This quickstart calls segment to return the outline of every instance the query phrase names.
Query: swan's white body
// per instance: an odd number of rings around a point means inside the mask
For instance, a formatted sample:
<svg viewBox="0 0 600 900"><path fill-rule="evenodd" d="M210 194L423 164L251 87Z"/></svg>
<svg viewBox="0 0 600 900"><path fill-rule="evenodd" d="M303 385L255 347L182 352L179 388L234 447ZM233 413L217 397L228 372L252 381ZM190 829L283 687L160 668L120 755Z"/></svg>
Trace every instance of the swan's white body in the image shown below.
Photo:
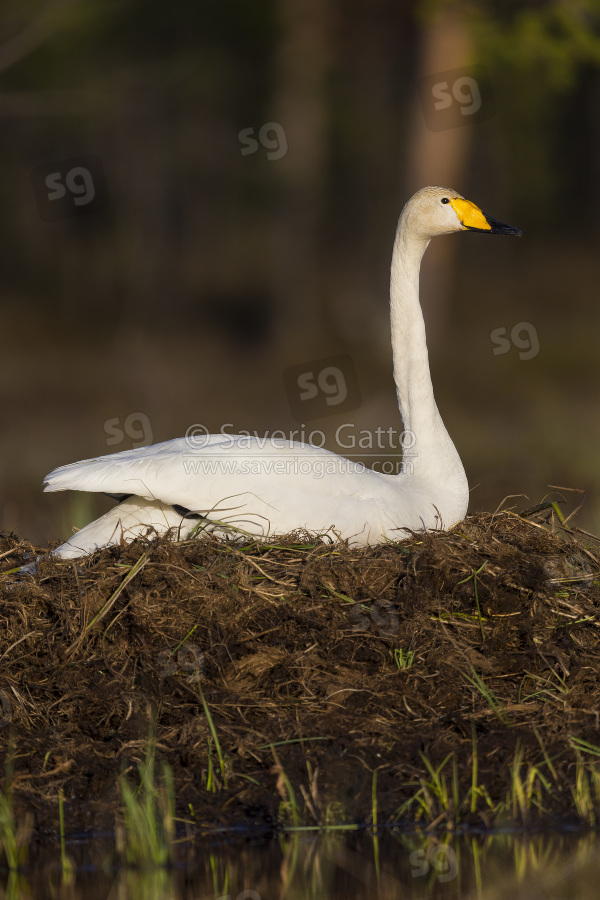
<svg viewBox="0 0 600 900"><path fill-rule="evenodd" d="M400 215L391 265L391 326L395 383L404 430L413 436L410 470L393 476L369 470L324 449L297 442L269 441L220 434L208 436L202 444L185 438L66 465L55 470L45 479L45 491L73 490L102 492L126 498L102 517L83 528L54 552L69 559L150 532L171 533L175 539L183 539L197 526L220 532L233 528L262 538L300 529L361 545L401 539L410 530L447 529L465 517L468 503L468 484L462 463L438 412L431 383L423 317L419 302L419 268L425 250L432 236L463 230L519 234L518 230L494 221L454 191L437 187L422 189L409 200Z"/></svg>

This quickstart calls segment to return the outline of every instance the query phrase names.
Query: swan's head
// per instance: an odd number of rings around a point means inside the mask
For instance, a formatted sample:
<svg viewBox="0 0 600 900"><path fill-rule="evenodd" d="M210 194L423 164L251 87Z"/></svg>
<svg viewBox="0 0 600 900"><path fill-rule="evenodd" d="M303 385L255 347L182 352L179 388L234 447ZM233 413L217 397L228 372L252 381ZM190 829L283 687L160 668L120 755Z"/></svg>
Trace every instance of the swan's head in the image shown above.
<svg viewBox="0 0 600 900"><path fill-rule="evenodd" d="M428 240L433 237L459 231L477 231L490 234L506 234L521 236L522 232L518 229L500 222L484 213L472 202L464 198L454 190L436 186L422 188L407 202L401 216L405 221L408 228Z"/></svg>

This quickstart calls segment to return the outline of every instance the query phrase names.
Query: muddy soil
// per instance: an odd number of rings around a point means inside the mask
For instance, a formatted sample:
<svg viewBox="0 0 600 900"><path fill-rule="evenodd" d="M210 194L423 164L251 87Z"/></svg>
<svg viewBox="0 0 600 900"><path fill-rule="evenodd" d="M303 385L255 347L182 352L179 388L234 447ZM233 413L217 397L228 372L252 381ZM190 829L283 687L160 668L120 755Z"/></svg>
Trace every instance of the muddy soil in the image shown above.
<svg viewBox="0 0 600 900"><path fill-rule="evenodd" d="M371 824L375 792L378 822L432 821L490 826L511 818L532 823L555 816L593 823L599 798L594 792L595 747L600 747L600 542L584 533L505 512L472 516L447 533L416 535L403 542L360 550L295 535L271 544L229 542L210 537L181 544L143 540L70 563L43 558L36 576L11 571L41 551L11 534L0 537L0 771L20 814L29 813L38 836L57 831L59 790L64 794L68 829L112 829L121 803L119 776L127 771L133 780L153 732L159 757L173 772L178 813L198 827L245 826L274 829L283 822ZM445 762L446 802L431 788L431 772ZM587 813L570 790L584 775L591 790ZM515 773L530 793L522 802ZM220 766L211 720L225 761Z"/></svg>

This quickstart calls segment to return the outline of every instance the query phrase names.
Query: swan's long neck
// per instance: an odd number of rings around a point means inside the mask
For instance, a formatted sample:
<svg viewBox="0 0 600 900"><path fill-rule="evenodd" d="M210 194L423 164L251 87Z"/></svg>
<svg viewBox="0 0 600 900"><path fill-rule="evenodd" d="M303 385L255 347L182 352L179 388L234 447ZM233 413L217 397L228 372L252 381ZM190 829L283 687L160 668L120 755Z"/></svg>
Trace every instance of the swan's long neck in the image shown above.
<svg viewBox="0 0 600 900"><path fill-rule="evenodd" d="M405 446L409 456L406 471L433 483L463 492L468 489L462 463L444 425L436 405L430 373L424 321L419 300L419 273L421 260L429 242L427 238L414 233L407 225L403 214L399 222L394 248L391 269L391 329L395 385L405 433L411 433L410 440L405 439Z"/></svg>

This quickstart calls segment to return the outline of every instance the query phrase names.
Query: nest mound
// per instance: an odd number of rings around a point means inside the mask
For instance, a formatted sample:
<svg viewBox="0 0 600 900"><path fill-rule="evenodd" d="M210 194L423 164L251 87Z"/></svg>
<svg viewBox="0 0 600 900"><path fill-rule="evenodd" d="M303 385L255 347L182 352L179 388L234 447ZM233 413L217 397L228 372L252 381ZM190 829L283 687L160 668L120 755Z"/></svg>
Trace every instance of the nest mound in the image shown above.
<svg viewBox="0 0 600 900"><path fill-rule="evenodd" d="M379 822L437 814L441 820L492 824L501 808L517 816L580 812L570 787L599 744L600 581L597 540L506 513L471 516L449 532L414 535L402 542L359 550L294 534L274 543L237 543L211 537L180 543L138 541L72 562L42 558L37 575L15 574L14 568L31 559L36 548L10 534L0 537L0 615L0 739L3 757L11 756L13 799L18 809L32 813L39 834L56 827L58 793L64 792L69 828L111 828L120 805L119 774L137 769L153 730L158 754L173 771L178 810L202 826L275 826L290 809L307 823L371 822L375 788ZM515 772L530 776L535 804L515 800ZM430 786L435 771L452 786L448 802Z"/></svg>

